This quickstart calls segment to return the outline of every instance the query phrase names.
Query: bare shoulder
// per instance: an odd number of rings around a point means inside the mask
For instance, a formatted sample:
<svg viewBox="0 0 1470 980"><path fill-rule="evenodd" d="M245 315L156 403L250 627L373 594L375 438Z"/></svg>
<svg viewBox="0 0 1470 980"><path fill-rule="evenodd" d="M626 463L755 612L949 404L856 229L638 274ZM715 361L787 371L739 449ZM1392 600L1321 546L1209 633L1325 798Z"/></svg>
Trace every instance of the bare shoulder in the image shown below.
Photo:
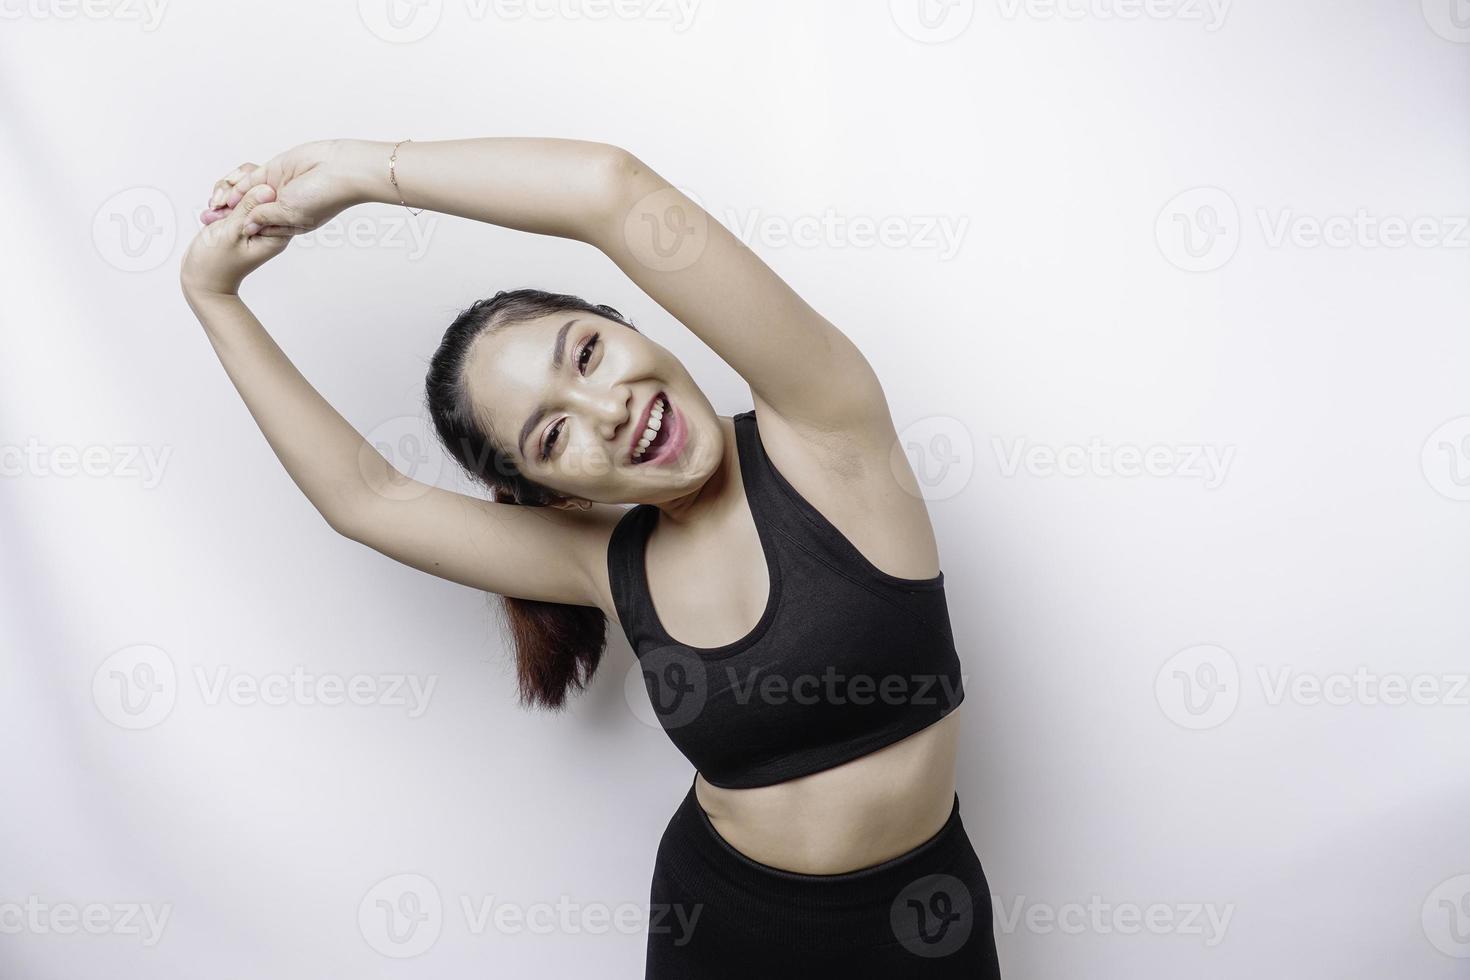
<svg viewBox="0 0 1470 980"><path fill-rule="evenodd" d="M613 623L621 625L612 596L608 567L608 549L613 530L630 508L624 505L594 503L586 510L564 511L564 516L581 532L576 536L580 546L578 558L585 570L596 604Z"/></svg>
<svg viewBox="0 0 1470 980"><path fill-rule="evenodd" d="M774 467L791 486L845 536L874 566L892 575L907 578L929 578L940 572L937 544L926 504L886 403L845 424L815 423L786 418L752 391L761 442Z"/></svg>

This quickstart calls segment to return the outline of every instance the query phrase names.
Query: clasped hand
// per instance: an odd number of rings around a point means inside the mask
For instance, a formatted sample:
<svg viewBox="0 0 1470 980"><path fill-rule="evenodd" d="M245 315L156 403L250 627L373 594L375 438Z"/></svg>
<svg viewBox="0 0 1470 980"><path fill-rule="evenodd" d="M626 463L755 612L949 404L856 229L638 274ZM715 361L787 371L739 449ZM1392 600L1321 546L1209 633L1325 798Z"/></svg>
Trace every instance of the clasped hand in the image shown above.
<svg viewBox="0 0 1470 980"><path fill-rule="evenodd" d="M245 162L214 183L207 208L199 214L203 226L185 254L181 269L183 287L232 294L246 275L284 249L292 236L316 229L356 201L340 140L327 140L302 144L275 156L262 165Z"/></svg>

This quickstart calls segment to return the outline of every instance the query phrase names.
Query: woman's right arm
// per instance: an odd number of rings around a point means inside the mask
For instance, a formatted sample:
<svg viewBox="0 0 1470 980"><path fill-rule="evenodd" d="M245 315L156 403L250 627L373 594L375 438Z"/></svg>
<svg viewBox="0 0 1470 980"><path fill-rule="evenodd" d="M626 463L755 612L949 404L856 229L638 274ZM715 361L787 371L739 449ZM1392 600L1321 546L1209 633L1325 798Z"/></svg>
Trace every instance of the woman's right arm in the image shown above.
<svg viewBox="0 0 1470 980"><path fill-rule="evenodd" d="M261 224L299 233L318 226L344 208L367 203L403 204L537 234L587 241L605 226L623 178L626 154L615 146L594 141L533 137L484 137L405 143L350 139L325 140L293 147L259 166L242 165L232 191L222 180L211 203L220 205L202 216L206 222L217 219L250 188L263 183L278 189L279 199L260 208ZM395 186L390 180L389 160L396 146Z"/></svg>
<svg viewBox="0 0 1470 980"><path fill-rule="evenodd" d="M434 487L404 477L333 408L302 375L235 292L191 282L187 263L181 279L185 296L225 370L269 444L297 486L334 530L405 564L476 589L520 598L601 607L598 576L603 566L609 522L620 516L621 509L597 507L585 512L502 504Z"/></svg>

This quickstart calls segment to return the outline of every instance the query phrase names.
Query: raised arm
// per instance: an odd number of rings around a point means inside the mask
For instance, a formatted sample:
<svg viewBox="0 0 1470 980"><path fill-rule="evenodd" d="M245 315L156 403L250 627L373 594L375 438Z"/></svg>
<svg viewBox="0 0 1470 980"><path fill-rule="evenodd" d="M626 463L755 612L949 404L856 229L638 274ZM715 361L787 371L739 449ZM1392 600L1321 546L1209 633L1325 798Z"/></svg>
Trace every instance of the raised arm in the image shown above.
<svg viewBox="0 0 1470 980"><path fill-rule="evenodd" d="M394 142L343 139L319 141L295 147L258 166L244 166L231 195L222 181L213 202L222 206L202 215L206 222L225 214L249 188L262 183L278 188L280 199L259 209L260 223L298 233L316 226L346 207L369 202L404 204L529 232L584 241L606 223L608 209L617 205L616 182L623 174L621 151L605 143L567 139L519 137L487 137L468 139L398 143L393 170L398 186L390 182L389 161L395 150Z"/></svg>
<svg viewBox="0 0 1470 980"><path fill-rule="evenodd" d="M705 210L637 157L620 149L614 186L617 202L590 239L636 283L705 342L747 382L757 398L787 422L825 432L876 433L884 438L891 430L887 404L875 372L852 340L816 311L747 246Z"/></svg>
<svg viewBox="0 0 1470 980"><path fill-rule="evenodd" d="M397 147L396 189L389 180L388 159L396 144L384 141L330 140L330 166L343 206L371 201L407 204L521 230L584 241L604 252L625 274L709 346L747 381L758 400L787 422L822 431L867 431L885 440L892 431L886 400L872 367L846 335L814 310L745 244L697 204L627 150L600 142L548 138L488 137L475 139L403 143ZM307 148L298 148L264 165L238 185L246 189L255 182L285 184L280 204L262 208L268 224L301 225L291 205L293 163Z"/></svg>
<svg viewBox="0 0 1470 980"><path fill-rule="evenodd" d="M600 592L594 580L606 523L621 513L614 508L583 512L500 504L406 479L373 447L304 378L237 294L241 280L253 269L285 248L289 238L246 237L244 227L274 196L270 185L254 188L227 217L201 230L184 257L179 274L184 295L235 388L292 480L333 529L410 566L481 590L528 599L596 606Z"/></svg>

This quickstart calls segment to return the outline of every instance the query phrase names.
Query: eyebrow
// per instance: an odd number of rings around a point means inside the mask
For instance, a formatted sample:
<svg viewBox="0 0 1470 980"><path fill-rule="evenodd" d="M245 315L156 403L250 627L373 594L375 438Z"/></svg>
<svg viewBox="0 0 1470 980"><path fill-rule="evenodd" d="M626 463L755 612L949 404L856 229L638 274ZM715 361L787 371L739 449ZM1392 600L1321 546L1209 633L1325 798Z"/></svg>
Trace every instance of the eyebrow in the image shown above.
<svg viewBox="0 0 1470 980"><path fill-rule="evenodd" d="M550 411L544 402L537 406L520 431L517 444L522 458L526 458L525 442L528 437ZM574 318L565 323L558 331L551 361L551 369L553 373L561 370L565 357L566 339L571 327L578 321Z"/></svg>

